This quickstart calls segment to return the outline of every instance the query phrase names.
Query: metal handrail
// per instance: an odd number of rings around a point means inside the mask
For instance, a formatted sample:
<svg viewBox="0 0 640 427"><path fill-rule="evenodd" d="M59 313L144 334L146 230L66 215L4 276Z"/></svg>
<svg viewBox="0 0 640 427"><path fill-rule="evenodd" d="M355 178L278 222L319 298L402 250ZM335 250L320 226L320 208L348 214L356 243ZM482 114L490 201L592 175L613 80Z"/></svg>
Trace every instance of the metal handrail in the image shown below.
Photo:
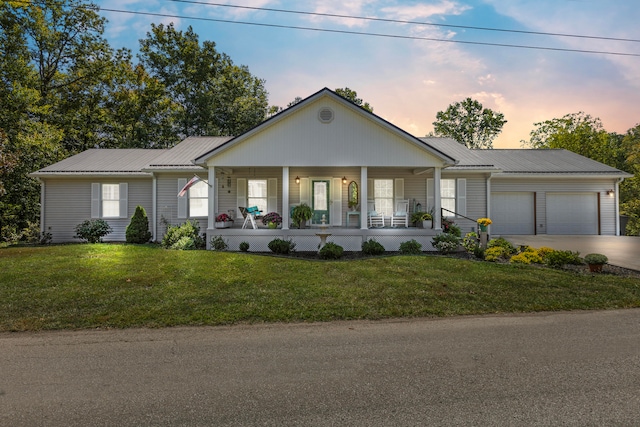
<svg viewBox="0 0 640 427"><path fill-rule="evenodd" d="M462 217L471 221L476 222L477 222L477 219L473 219L468 217L464 215L459 214L453 211L441 207L441 217L444 217L443 212L444 211L446 211L452 213L457 216Z"/></svg>

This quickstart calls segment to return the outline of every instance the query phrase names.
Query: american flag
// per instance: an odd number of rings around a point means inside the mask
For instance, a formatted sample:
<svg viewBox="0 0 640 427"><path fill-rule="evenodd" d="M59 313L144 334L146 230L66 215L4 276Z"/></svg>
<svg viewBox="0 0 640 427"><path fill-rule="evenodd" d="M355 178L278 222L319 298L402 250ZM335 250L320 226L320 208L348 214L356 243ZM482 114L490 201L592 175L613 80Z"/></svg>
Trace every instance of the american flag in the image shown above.
<svg viewBox="0 0 640 427"><path fill-rule="evenodd" d="M186 184L180 191L178 194L178 197L183 197L191 186L200 181L200 178L197 176L195 176L189 180Z"/></svg>

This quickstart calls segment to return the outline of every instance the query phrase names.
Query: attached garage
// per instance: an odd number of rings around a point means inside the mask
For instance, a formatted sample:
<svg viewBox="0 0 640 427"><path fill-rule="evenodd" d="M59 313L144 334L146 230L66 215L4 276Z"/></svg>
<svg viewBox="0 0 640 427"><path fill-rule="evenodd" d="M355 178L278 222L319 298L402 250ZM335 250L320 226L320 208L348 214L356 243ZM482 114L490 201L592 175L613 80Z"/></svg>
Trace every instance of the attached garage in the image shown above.
<svg viewBox="0 0 640 427"><path fill-rule="evenodd" d="M547 234L564 235L599 235L598 193L546 193L547 217Z"/></svg>
<svg viewBox="0 0 640 427"><path fill-rule="evenodd" d="M535 193L531 192L493 192L491 195L491 217L492 221L491 230L492 234L531 235L535 233L535 208L534 197Z"/></svg>

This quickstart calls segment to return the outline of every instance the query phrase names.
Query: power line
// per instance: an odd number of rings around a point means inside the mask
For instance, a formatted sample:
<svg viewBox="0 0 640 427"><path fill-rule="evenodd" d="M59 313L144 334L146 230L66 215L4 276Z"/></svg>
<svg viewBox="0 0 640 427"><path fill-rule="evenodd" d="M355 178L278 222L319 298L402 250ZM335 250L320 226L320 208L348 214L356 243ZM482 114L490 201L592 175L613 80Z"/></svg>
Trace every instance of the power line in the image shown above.
<svg viewBox="0 0 640 427"><path fill-rule="evenodd" d="M621 38L560 33L543 32L485 27L470 26L414 21L383 18L357 16L337 14L323 13L271 8L245 6L215 3L209 3L201 1L189 0L166 0L174 2L222 7L271 12L295 14L313 16L347 19L352 19L379 22L408 24L417 25L476 30L537 35L601 40L640 43L640 39L635 39Z"/></svg>
<svg viewBox="0 0 640 427"><path fill-rule="evenodd" d="M432 41L437 42L461 44L526 49L537 50L565 52L608 55L634 57L640 57L640 54L619 52L576 49L526 45L469 41L459 40L443 39L428 37L386 34L382 33L364 32L345 30L316 28L310 27L240 21L200 17L193 17L161 13L149 12L133 11L105 8L100 8L101 11L139 15L163 17L202 21L245 25L275 28L300 30L355 35L412 40Z"/></svg>

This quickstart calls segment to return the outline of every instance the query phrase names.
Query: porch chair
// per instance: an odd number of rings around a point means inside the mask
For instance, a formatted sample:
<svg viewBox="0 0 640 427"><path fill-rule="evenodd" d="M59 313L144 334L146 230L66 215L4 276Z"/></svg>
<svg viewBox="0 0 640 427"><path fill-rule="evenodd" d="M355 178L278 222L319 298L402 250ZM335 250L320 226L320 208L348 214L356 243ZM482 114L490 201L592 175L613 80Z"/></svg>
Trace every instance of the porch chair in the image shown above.
<svg viewBox="0 0 640 427"><path fill-rule="evenodd" d="M396 209L393 214L391 218L391 227L395 227L398 225L404 225L405 229L409 224L409 200L400 200L396 202Z"/></svg>
<svg viewBox="0 0 640 427"><path fill-rule="evenodd" d="M253 229L257 229L256 219L257 215L262 212L255 206L252 207L238 207L241 213L244 218L244 223L243 221L242 229L246 229L249 223Z"/></svg>
<svg viewBox="0 0 640 427"><path fill-rule="evenodd" d="M369 227L372 228L384 227L384 215L375 211L375 200L368 200L368 206L367 217L368 219Z"/></svg>

